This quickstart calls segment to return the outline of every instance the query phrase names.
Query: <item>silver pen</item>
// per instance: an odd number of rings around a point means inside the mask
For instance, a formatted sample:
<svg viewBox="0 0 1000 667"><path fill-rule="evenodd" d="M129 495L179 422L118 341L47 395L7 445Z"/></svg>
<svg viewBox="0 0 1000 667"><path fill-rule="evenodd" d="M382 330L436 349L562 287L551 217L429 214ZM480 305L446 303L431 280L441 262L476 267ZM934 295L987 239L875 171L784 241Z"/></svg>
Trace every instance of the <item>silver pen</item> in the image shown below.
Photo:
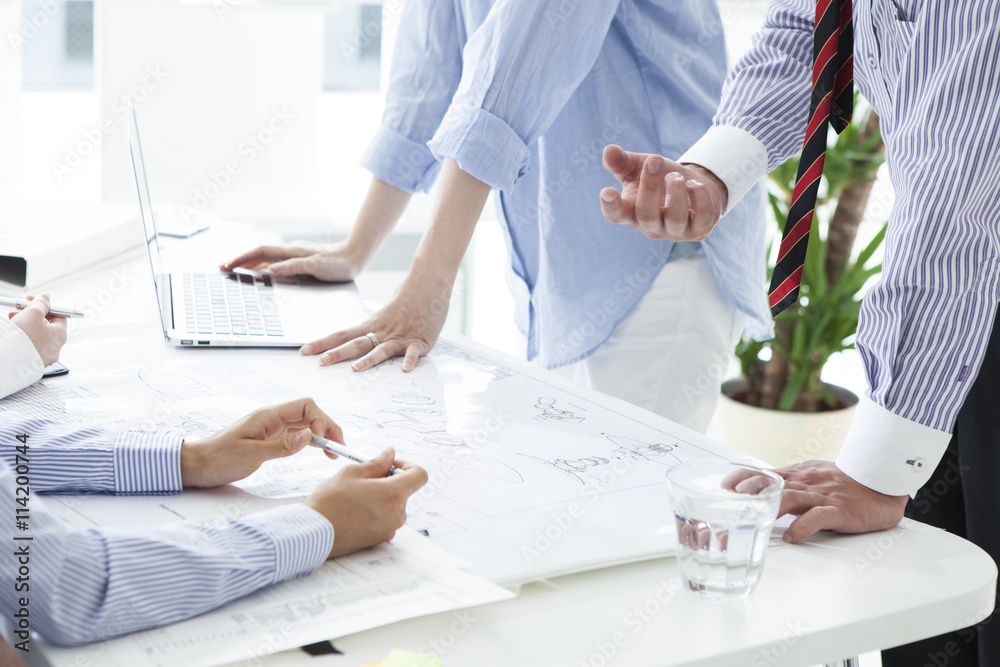
<svg viewBox="0 0 1000 667"><path fill-rule="evenodd" d="M341 457L343 457L358 463L367 463L370 459L338 443L328 440L317 435L313 434L309 443L311 445L329 452ZM387 476L403 472L402 470L394 466L391 466Z"/></svg>
<svg viewBox="0 0 1000 667"><path fill-rule="evenodd" d="M76 310L64 308L51 307L48 314L52 316L68 318L76 318L85 316L84 312ZM30 306L32 302L26 299L19 299L0 297L0 306L5 306L12 307L19 310L22 310Z"/></svg>

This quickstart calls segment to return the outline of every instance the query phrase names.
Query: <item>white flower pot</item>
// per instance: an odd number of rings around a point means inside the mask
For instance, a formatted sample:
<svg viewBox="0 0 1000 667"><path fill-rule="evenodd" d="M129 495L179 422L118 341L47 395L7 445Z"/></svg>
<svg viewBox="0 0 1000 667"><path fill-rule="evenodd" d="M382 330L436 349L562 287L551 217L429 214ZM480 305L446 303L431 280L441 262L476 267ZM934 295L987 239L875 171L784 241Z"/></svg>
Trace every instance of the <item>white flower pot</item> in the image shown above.
<svg viewBox="0 0 1000 667"><path fill-rule="evenodd" d="M733 399L729 395L738 393L747 386L742 379L732 379L723 383L719 408L725 444L777 467L781 467L811 459L835 460L843 443L857 407L858 398L854 393L835 385L827 385L832 394L847 407L816 413L791 413L751 406Z"/></svg>

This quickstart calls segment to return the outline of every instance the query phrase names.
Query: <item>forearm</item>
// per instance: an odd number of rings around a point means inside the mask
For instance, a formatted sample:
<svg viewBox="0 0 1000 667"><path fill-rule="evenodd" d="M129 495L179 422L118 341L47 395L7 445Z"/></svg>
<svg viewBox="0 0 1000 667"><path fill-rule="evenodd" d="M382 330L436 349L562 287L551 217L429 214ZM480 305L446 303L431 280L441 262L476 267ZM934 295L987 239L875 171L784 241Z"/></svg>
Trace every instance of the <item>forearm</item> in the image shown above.
<svg viewBox="0 0 1000 667"><path fill-rule="evenodd" d="M444 163L439 183L440 191L433 212L431 222L418 247L407 281L410 286L420 288L444 289L450 291L467 248L490 191L490 187L460 169L456 161L448 159Z"/></svg>
<svg viewBox="0 0 1000 667"><path fill-rule="evenodd" d="M373 177L363 203L359 211L346 243L348 252L354 260L361 271L368 267L381 246L397 224L412 196L410 192L402 190Z"/></svg>
<svg viewBox="0 0 1000 667"><path fill-rule="evenodd" d="M31 567L30 589L17 594L31 596L33 628L52 642L65 645L84 643L184 620L287 578L311 572L327 559L334 536L330 523L313 510L297 504L234 520L227 519L205 524L181 524L157 529L125 528L74 530L36 504L31 513L32 542L11 544L28 544ZM12 553L0 556L1 576L0 608L9 619L16 608L14 582L7 579L18 570Z"/></svg>
<svg viewBox="0 0 1000 667"><path fill-rule="evenodd" d="M172 493L181 490L180 457L181 438L173 435L136 432L113 432L101 428L64 425L50 420L25 417L17 413L0 409L0 459L12 467L25 462L30 471L31 489L36 493L59 492L101 492L121 494L150 493ZM20 435L24 442L17 440Z"/></svg>

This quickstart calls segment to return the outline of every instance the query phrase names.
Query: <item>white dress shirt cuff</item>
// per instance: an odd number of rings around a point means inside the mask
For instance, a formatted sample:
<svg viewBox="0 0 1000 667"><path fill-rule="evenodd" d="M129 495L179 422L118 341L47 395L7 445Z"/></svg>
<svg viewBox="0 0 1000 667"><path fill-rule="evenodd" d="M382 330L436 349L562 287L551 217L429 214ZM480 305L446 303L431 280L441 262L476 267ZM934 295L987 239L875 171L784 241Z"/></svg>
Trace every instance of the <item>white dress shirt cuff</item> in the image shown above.
<svg viewBox="0 0 1000 667"><path fill-rule="evenodd" d="M44 365L33 344L26 334L17 326L4 317L0 322L0 398L14 393L38 381L42 376Z"/></svg>
<svg viewBox="0 0 1000 667"><path fill-rule="evenodd" d="M243 517L238 521L259 531L270 539L275 549L275 576L272 584L293 577L311 573L326 561L332 548L335 531L329 521L315 510L300 504L294 504Z"/></svg>
<svg viewBox="0 0 1000 667"><path fill-rule="evenodd" d="M836 464L844 473L860 483L876 491L893 496L913 495L928 481L947 448L951 435L898 416L877 404L867 397L862 397Z"/></svg>
<svg viewBox="0 0 1000 667"><path fill-rule="evenodd" d="M696 164L710 170L727 186L728 193L727 211L732 209L767 172L768 154L764 144L747 131L731 126L713 126L686 152L679 158L677 162Z"/></svg>

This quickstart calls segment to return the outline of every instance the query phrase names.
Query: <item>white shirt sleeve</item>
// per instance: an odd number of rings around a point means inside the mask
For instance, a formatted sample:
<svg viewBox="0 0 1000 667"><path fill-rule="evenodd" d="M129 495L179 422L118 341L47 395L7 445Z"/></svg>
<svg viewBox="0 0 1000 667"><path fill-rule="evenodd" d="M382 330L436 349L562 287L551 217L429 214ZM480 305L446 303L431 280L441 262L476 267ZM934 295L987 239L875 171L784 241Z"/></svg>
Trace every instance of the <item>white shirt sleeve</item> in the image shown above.
<svg viewBox="0 0 1000 667"><path fill-rule="evenodd" d="M39 380L42 376L44 365L33 344L26 334L17 326L4 317L0 319L0 398L10 395Z"/></svg>
<svg viewBox="0 0 1000 667"><path fill-rule="evenodd" d="M746 130L730 126L713 126L685 153L679 158L678 163L696 164L709 170L726 185L728 192L727 211L732 209L768 172L768 153L763 143ZM734 156L740 156L739 160L734 160Z"/></svg>

